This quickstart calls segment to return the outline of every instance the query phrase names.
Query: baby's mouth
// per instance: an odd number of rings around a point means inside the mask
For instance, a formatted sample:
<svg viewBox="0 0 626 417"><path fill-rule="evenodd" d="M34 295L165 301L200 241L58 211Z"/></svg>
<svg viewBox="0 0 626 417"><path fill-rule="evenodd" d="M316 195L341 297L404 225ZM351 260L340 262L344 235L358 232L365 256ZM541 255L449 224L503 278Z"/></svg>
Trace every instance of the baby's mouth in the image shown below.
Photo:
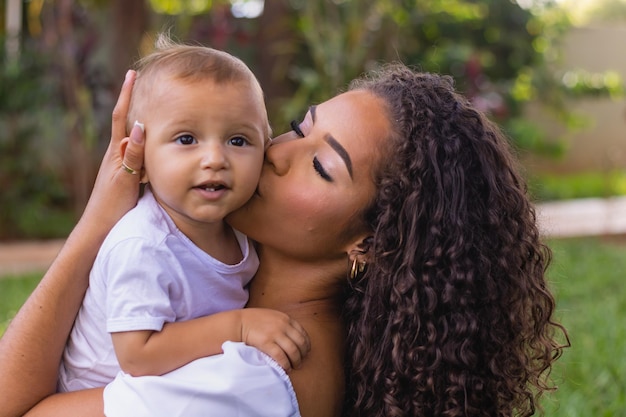
<svg viewBox="0 0 626 417"><path fill-rule="evenodd" d="M195 187L206 191L212 192L222 190L226 188L223 184L206 184L202 185Z"/></svg>

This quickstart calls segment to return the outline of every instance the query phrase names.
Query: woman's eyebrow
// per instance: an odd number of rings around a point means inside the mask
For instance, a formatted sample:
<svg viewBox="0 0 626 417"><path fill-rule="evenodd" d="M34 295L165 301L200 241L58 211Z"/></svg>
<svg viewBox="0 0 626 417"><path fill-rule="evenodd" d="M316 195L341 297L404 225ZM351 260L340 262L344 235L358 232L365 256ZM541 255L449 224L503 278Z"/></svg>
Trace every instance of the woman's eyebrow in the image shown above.
<svg viewBox="0 0 626 417"><path fill-rule="evenodd" d="M337 152L344 162L350 175L351 179L353 179L353 174L351 158L346 150L334 137L329 134L327 134L324 139L331 147L331 148Z"/></svg>
<svg viewBox="0 0 626 417"><path fill-rule="evenodd" d="M331 148L337 152L344 162L350 175L351 179L353 179L353 172L351 159L348 153L344 147L331 135L327 134L324 139L331 147ZM315 123L316 117L316 106L312 104L309 109L313 123Z"/></svg>

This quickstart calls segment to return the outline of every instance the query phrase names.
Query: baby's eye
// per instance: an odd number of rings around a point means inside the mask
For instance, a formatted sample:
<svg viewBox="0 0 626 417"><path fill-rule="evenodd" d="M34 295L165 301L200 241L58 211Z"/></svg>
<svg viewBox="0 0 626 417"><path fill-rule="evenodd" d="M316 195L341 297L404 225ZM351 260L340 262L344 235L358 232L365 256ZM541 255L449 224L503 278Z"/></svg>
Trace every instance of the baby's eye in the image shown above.
<svg viewBox="0 0 626 417"><path fill-rule="evenodd" d="M248 141L245 137L239 136L229 139L229 144L234 146L241 147L245 146L248 142Z"/></svg>
<svg viewBox="0 0 626 417"><path fill-rule="evenodd" d="M191 135L187 134L183 134L185 135L181 135L176 138L176 142L177 142L183 145L189 145L197 143L196 139Z"/></svg>

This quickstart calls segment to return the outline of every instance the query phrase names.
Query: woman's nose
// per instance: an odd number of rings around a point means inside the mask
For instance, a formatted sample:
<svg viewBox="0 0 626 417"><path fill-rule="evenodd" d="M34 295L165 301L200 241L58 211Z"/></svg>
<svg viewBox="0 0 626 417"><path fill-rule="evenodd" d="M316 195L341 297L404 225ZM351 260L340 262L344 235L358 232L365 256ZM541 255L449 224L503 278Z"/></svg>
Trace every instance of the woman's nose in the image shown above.
<svg viewBox="0 0 626 417"><path fill-rule="evenodd" d="M268 147L270 147L284 143L296 140L301 140L302 138L294 134L294 132L290 131L285 133L284 133L270 140Z"/></svg>
<svg viewBox="0 0 626 417"><path fill-rule="evenodd" d="M288 135L282 135L273 140L272 143L266 148L265 157L265 163L269 165L277 175L285 175L289 170L293 156L292 143L290 137L283 141L282 137Z"/></svg>

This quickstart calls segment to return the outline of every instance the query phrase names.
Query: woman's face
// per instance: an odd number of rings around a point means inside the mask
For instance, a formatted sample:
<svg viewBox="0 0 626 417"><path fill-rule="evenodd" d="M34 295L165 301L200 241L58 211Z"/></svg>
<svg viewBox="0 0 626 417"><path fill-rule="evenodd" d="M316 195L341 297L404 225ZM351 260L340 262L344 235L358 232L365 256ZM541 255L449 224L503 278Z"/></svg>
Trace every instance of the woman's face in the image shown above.
<svg viewBox="0 0 626 417"><path fill-rule="evenodd" d="M346 251L356 240L366 237L368 232L361 220L361 212L373 198L375 189L373 170L380 165L384 143L390 132L390 126L382 100L369 92L358 90L345 93L309 109L304 118L293 130L275 138L268 149L257 192L245 206L228 216L229 223L263 245L280 250L288 256L306 260L325 258L345 258Z"/></svg>

